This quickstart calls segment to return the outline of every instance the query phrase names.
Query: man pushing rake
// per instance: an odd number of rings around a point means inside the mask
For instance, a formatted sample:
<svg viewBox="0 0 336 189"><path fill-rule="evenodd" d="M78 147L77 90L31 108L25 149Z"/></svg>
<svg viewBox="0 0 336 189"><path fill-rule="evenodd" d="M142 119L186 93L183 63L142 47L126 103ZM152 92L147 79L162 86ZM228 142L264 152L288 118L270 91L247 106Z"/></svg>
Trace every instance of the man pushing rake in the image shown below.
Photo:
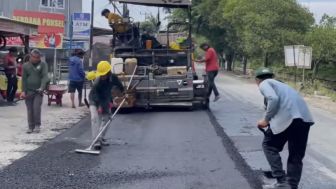
<svg viewBox="0 0 336 189"><path fill-rule="evenodd" d="M111 107L110 105L113 100L112 93L112 89L116 88L122 92L124 91L124 87L116 75L112 74L112 66L106 61L100 61L97 66L97 70L95 74L96 78L92 76L93 71L87 75L87 80L94 80L91 90L89 94L89 105L91 116L92 141L91 146L84 150L76 150L76 152L80 153L99 154L102 147L109 145L104 137L106 130L107 126L110 124L111 120L115 115L111 115ZM120 107L123 105L121 103Z"/></svg>

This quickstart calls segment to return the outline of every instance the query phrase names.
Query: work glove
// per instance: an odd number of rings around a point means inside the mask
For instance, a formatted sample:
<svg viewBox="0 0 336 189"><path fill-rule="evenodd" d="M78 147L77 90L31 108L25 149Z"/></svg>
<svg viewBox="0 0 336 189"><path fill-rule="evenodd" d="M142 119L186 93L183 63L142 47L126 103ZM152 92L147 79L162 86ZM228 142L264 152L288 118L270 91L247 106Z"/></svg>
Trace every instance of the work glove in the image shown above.
<svg viewBox="0 0 336 189"><path fill-rule="evenodd" d="M20 95L20 99L25 99L26 97L26 93L24 92L23 91Z"/></svg>
<svg viewBox="0 0 336 189"><path fill-rule="evenodd" d="M109 103L107 107L109 107L107 109L102 107L103 106L99 106L98 111L99 114L111 114L111 110L113 107L113 103Z"/></svg>
<svg viewBox="0 0 336 189"><path fill-rule="evenodd" d="M43 91L45 91L41 88L40 88L36 90L37 93L41 95L43 95Z"/></svg>

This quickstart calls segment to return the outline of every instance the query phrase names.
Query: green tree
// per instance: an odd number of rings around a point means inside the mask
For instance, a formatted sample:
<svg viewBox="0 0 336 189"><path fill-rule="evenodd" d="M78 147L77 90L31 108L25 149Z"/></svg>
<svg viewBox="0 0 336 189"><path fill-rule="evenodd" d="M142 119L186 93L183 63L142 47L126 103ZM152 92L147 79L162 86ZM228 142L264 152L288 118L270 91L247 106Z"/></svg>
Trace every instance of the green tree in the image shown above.
<svg viewBox="0 0 336 189"><path fill-rule="evenodd" d="M283 60L283 45L302 44L304 41L304 34L309 31L311 26L314 22L312 14L306 9L301 6L294 0L284 0L280 1L276 0L195 0L192 13L193 17L194 31L201 35L205 36L221 55L225 54L225 58L228 62L228 69L231 69L230 64L235 57L242 59L246 68L247 60L256 60L265 62L266 65Z"/></svg>
<svg viewBox="0 0 336 189"><path fill-rule="evenodd" d="M158 32L160 28L159 21L157 18L152 15L150 15L146 20L140 23L140 30L143 31L147 31L149 33L156 33Z"/></svg>
<svg viewBox="0 0 336 189"><path fill-rule="evenodd" d="M336 17L332 17L327 15L324 15L321 20L319 25L315 25L312 29L306 36L306 41L307 45L312 47L313 49L313 56L314 74L314 78L318 74L319 68L321 64L335 64L336 66L336 59L335 61L336 53L336 28L335 30L336 22Z"/></svg>

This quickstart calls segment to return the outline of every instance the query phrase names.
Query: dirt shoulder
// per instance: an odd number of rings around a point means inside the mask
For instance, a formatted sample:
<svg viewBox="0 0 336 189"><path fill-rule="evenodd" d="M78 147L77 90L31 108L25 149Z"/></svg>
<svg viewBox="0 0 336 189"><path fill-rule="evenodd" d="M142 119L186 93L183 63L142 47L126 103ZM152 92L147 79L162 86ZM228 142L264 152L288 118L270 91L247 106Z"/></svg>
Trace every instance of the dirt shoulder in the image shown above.
<svg viewBox="0 0 336 189"><path fill-rule="evenodd" d="M10 164L14 161L24 156L33 150L39 147L49 140L55 137L78 122L89 113L87 107L82 107L74 109L70 106L69 94L66 94L63 98L63 108L55 105L47 106L47 96L44 97L44 102L42 106L42 120L41 133L25 134L26 130L28 129L25 103L22 101L18 102L16 106L0 106L0 142L1 143L0 150L0 169Z"/></svg>
<svg viewBox="0 0 336 189"><path fill-rule="evenodd" d="M335 102L330 98L329 97L316 95L302 94L307 102L309 104L313 106L329 112L333 114L336 114L336 102ZM249 82L253 83L254 82L254 78L248 75L243 75L238 73L230 72L223 72L224 74L233 76L241 79L242 80L246 80L244 81Z"/></svg>

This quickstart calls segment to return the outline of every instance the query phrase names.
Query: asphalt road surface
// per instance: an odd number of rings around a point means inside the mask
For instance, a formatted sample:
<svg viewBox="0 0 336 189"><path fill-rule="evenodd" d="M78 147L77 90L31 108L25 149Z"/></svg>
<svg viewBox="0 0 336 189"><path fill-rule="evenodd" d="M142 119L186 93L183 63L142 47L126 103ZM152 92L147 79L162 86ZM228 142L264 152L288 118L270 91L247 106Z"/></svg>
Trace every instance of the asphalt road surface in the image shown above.
<svg viewBox="0 0 336 189"><path fill-rule="evenodd" d="M256 128L256 124L259 119L263 117L264 113L264 107L263 98L257 86L254 82L239 78L228 73L218 75L217 81L222 97L216 104L211 104L211 110L224 130L226 135L230 137L238 151L252 169L256 171L265 170L270 170L269 166L262 150L262 146L263 134ZM336 118L335 114L326 111L314 106L309 105L316 123L311 129L306 154L303 163L303 173L300 185L300 189L336 189L336 137L335 126ZM288 153L287 147L285 147L283 152L281 153L284 167L286 169ZM272 183L274 180L263 179L264 183Z"/></svg>
<svg viewBox="0 0 336 189"><path fill-rule="evenodd" d="M85 148L90 141L89 118L84 119L76 126L36 150L31 152L25 157L16 161L11 165L0 171L0 189L7 189L23 188L28 189L60 188L74 189L78 188L99 189L245 189L260 188L260 184L254 173L249 169L233 146L221 127L216 123L210 113L205 111L179 111L174 110L168 111L135 112L135 113L118 115L108 132L107 137L111 145L103 149L100 156L77 154L73 151L78 148Z"/></svg>

